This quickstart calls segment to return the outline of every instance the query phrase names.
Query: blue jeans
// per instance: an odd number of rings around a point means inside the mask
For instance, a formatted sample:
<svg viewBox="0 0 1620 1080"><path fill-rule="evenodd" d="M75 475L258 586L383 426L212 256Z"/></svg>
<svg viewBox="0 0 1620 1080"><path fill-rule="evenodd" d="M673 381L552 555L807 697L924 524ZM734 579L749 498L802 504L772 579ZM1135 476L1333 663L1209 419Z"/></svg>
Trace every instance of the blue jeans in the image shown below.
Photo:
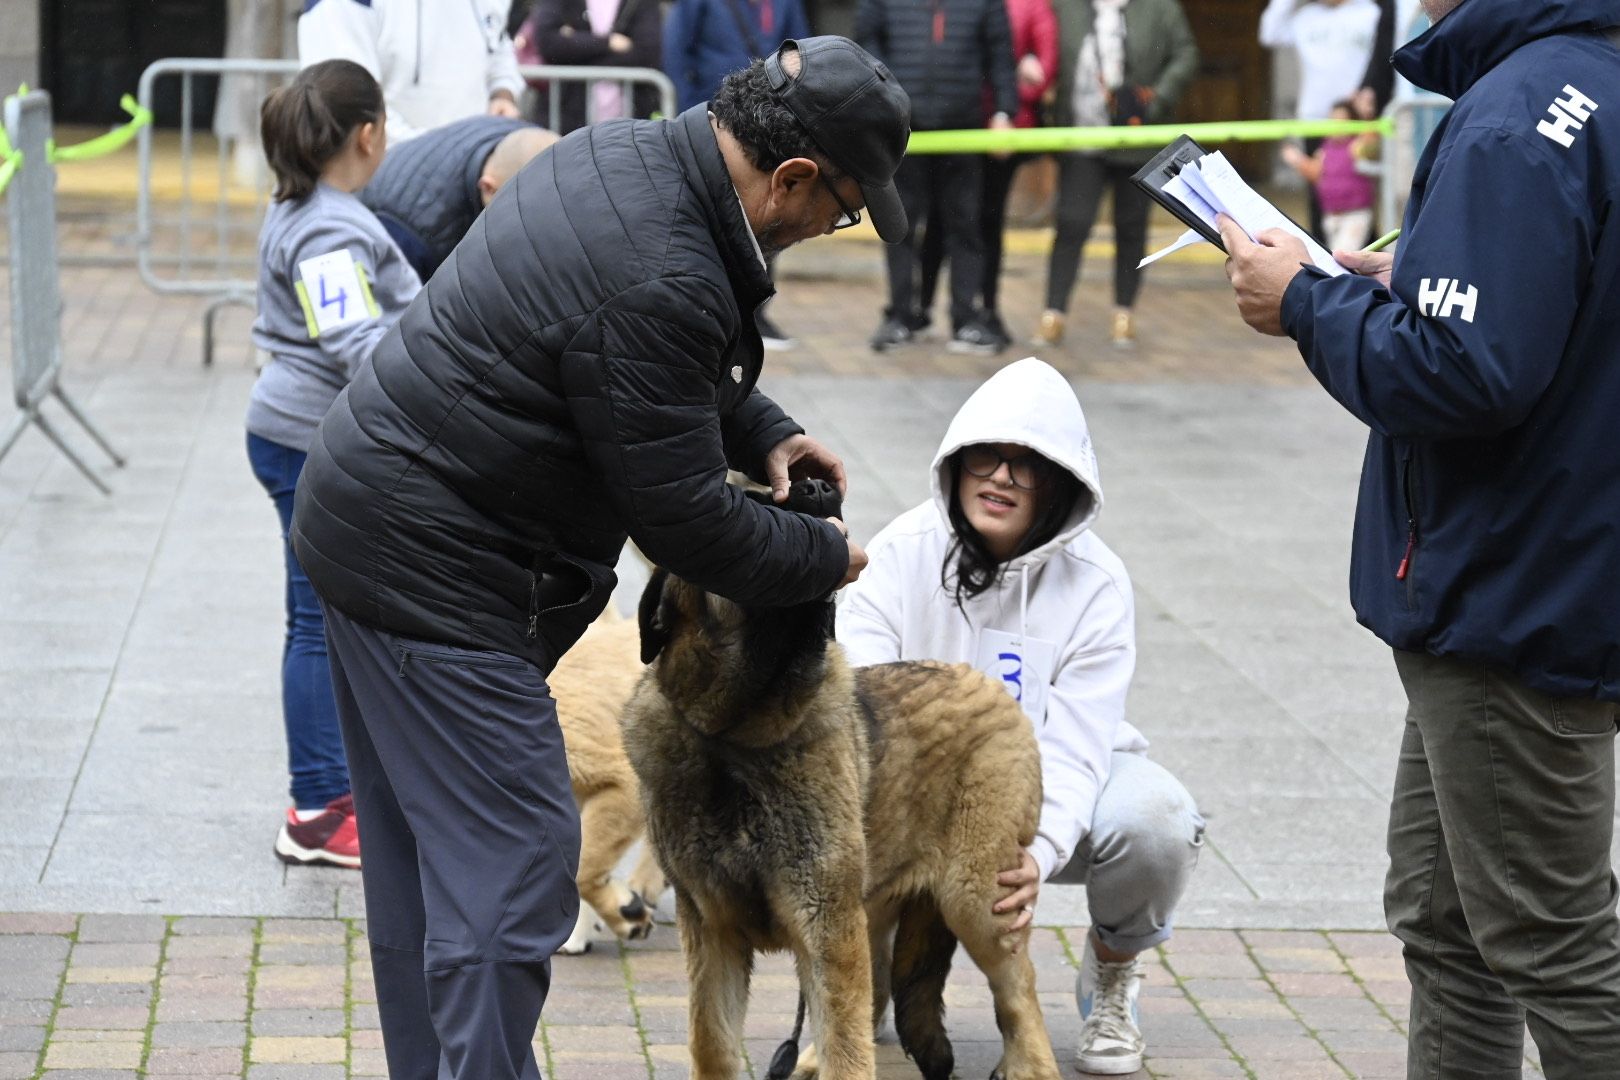
<svg viewBox="0 0 1620 1080"><path fill-rule="evenodd" d="M280 520L286 572L286 629L282 665L282 694L290 776L290 795L299 810L318 809L351 790L332 687L323 616L315 591L299 564L288 541L297 481L307 454L248 433L247 454L254 473L275 504Z"/></svg>

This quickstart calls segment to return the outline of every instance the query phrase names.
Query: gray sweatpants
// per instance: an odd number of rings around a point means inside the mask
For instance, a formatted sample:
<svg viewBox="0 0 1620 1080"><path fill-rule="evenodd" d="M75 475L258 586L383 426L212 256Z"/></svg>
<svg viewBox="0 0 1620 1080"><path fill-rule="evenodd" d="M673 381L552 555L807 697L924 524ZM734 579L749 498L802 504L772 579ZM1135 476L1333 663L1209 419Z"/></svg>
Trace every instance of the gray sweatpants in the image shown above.
<svg viewBox="0 0 1620 1080"><path fill-rule="evenodd" d="M1390 869L1384 899L1390 929L1400 940L1412 989L1408 1062L1409 1080L1514 1080L1521 1076L1524 1029L1527 1019L1548 1080L1591 1080L1620 1076L1620 938L1610 846L1614 823L1616 706L1608 702L1550 697L1495 669L1398 650L1395 659L1409 702L1389 826Z"/></svg>
<svg viewBox="0 0 1620 1080"><path fill-rule="evenodd" d="M1170 938L1173 913L1190 880L1203 842L1204 822L1190 793L1170 772L1138 753L1114 752L1110 772L1097 801L1091 829L1070 861L1049 880L1055 884L1084 884L1093 927L1104 947L1119 953L1139 953Z"/></svg>

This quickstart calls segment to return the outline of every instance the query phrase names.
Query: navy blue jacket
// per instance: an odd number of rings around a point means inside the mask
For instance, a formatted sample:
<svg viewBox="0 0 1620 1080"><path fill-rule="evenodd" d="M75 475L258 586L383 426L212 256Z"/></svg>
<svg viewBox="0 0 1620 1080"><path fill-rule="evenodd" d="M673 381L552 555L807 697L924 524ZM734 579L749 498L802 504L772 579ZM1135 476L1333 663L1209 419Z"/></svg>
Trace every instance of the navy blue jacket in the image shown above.
<svg viewBox="0 0 1620 1080"><path fill-rule="evenodd" d="M664 71L676 85L679 107L682 111L712 98L726 75L748 66L752 60L774 50L784 40L810 37L811 33L801 0L769 0L771 27L764 27L766 3L761 0L675 0L663 29ZM745 36L737 14L748 23L749 33Z"/></svg>
<svg viewBox="0 0 1620 1080"><path fill-rule="evenodd" d="M460 241L484 207L477 185L490 154L509 133L532 125L508 118L480 115L443 125L391 148L370 182L358 193L361 200L378 217L424 283Z"/></svg>
<svg viewBox="0 0 1620 1080"><path fill-rule="evenodd" d="M1395 56L1398 70L1417 85L1458 99L1418 163L1390 290L1367 278L1302 271L1287 289L1281 314L1312 372L1336 399L1371 428L1357 510L1350 583L1357 618L1391 646L1506 668L1545 693L1620 701L1620 266L1620 49L1600 30L1620 23L1615 0L1468 0Z"/></svg>

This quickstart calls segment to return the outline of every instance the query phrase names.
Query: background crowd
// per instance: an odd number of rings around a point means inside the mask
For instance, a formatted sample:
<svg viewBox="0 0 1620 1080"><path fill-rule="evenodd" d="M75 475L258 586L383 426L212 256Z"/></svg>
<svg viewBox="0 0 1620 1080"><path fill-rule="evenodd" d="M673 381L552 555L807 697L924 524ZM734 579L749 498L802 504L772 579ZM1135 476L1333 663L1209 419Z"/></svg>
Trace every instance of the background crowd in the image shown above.
<svg viewBox="0 0 1620 1080"><path fill-rule="evenodd" d="M656 115L660 100L650 84L523 82L520 63L658 69L671 78L680 111L711 98L723 77L789 39L829 33L848 35L889 66L912 97L912 130L1172 123L1200 68L1199 33L1177 0L567 0L479 0L477 4L317 0L298 21L302 62L345 57L366 66L384 87L393 145L472 114L521 117L566 132L594 121ZM936 286L943 277L948 299L940 330L948 351L986 355L1001 352L1019 337L1038 347L1060 346L1085 248L1106 195L1112 213L1114 262L1109 339L1119 349L1133 348L1151 205L1128 181L1146 150L1058 153L1052 219L1056 227L1037 325L1009 329L998 306L1006 207L1017 171L1038 155L941 154L908 158L897 182L912 224L912 236L886 251L888 289L869 344L879 353L915 343L933 327ZM1387 57L1427 24L1417 0L1270 0L1255 24L1259 42L1297 59L1298 93L1292 109L1300 119L1370 118L1411 86L1398 84ZM1310 227L1322 240L1369 240L1379 161L1376 140L1308 141L1284 148L1281 158L1307 179ZM770 318L768 303L755 316L767 349L791 349L796 341Z"/></svg>

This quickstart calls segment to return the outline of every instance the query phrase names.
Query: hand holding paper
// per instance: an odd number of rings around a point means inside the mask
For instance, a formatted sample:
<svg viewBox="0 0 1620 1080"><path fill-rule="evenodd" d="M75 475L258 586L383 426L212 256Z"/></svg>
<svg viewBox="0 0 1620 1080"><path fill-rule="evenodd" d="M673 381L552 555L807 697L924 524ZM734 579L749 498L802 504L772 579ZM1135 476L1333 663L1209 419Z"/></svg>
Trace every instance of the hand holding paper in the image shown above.
<svg viewBox="0 0 1620 1080"><path fill-rule="evenodd" d="M1305 260L1332 276L1347 273L1312 237L1245 182L1222 153L1205 154L1189 140L1179 142L1166 150L1174 156L1175 170L1151 193L1182 220L1204 225L1208 231L1196 228L1170 246L1142 260L1141 267L1218 232L1218 219L1223 213L1232 219L1251 242L1270 229L1279 229L1298 239L1305 248Z"/></svg>
<svg viewBox="0 0 1620 1080"><path fill-rule="evenodd" d="M1218 220L1222 240L1229 254L1227 274L1235 293L1241 318L1253 329L1272 336L1285 336L1281 321L1282 296L1307 259L1306 246L1288 230L1267 229L1252 241L1240 225L1223 213Z"/></svg>

